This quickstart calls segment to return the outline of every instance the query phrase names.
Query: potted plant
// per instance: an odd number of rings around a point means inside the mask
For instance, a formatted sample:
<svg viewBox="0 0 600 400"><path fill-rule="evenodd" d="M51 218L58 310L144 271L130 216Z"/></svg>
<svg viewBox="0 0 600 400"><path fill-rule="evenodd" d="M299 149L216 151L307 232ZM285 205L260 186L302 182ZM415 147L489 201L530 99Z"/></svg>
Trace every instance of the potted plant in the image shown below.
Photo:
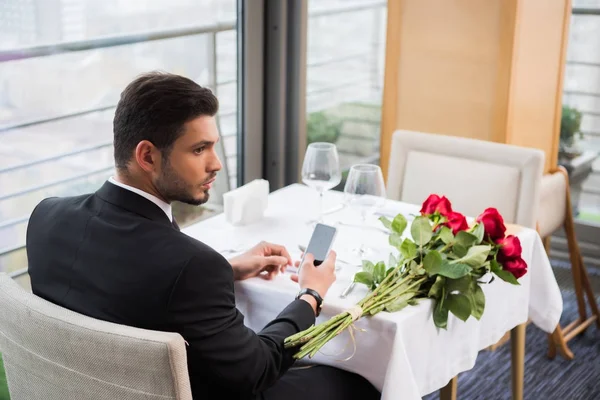
<svg viewBox="0 0 600 400"><path fill-rule="evenodd" d="M583 135L580 129L582 117L581 112L575 108L563 105L562 109L559 148L559 158L569 160L581 155L581 153L577 145L577 139L582 139Z"/></svg>
<svg viewBox="0 0 600 400"><path fill-rule="evenodd" d="M342 125L342 121L340 119L328 114L324 111L319 111L317 112L313 112L308 115L307 126L307 140L308 144L315 142L321 142L336 143L341 133Z"/></svg>
<svg viewBox="0 0 600 400"><path fill-rule="evenodd" d="M582 184L592 171L592 165L598 154L592 151L582 151L579 146L578 140L583 138L583 134L581 130L582 114L577 108L564 105L562 109L559 149L559 158L558 163L566 169L569 175L574 216L578 215L578 206L580 194L582 190Z"/></svg>

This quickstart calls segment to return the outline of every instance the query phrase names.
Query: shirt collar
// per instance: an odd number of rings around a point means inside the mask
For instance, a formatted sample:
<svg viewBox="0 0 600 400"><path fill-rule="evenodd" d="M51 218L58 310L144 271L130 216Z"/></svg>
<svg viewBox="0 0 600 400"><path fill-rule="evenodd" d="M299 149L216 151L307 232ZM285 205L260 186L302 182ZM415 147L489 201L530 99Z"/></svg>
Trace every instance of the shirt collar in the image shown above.
<svg viewBox="0 0 600 400"><path fill-rule="evenodd" d="M139 189L120 182L115 179L115 178L111 176L108 181L113 184L120 187L135 193L145 198L154 203L163 210L171 222L173 221L172 212L172 206L162 200L151 194Z"/></svg>

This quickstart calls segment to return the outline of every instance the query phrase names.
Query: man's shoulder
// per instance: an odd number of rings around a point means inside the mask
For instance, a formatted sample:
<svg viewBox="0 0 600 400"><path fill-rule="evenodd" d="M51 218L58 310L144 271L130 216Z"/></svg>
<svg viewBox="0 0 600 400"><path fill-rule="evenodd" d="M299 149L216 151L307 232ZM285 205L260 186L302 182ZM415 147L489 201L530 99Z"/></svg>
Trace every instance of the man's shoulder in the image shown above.
<svg viewBox="0 0 600 400"><path fill-rule="evenodd" d="M58 213L69 210L72 210L74 206L80 205L93 196L93 194L89 193L83 195L63 197L47 197L40 201L34 208L31 214L30 221L35 219L36 217L43 216L47 217L54 216Z"/></svg>

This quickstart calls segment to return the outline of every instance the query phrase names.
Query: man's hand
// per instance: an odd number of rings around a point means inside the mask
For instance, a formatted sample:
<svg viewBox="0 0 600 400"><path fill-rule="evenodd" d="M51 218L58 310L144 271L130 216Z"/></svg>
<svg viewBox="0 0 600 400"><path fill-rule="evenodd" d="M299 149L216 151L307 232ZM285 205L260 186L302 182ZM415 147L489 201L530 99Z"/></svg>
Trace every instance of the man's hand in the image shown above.
<svg viewBox="0 0 600 400"><path fill-rule="evenodd" d="M229 261L233 268L235 280L242 280L258 276L268 279L273 279L279 272L284 272L287 266L292 264L292 260L287 250L282 246L265 242L261 242L245 253L233 258Z"/></svg>

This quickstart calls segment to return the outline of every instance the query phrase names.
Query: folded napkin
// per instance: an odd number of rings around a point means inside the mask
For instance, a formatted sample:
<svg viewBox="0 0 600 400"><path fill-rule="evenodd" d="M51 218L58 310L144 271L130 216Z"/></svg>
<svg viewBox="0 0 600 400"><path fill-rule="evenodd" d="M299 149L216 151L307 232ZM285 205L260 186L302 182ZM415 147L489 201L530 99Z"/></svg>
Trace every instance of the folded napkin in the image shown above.
<svg viewBox="0 0 600 400"><path fill-rule="evenodd" d="M227 222L236 225L247 225L258 221L262 219L268 204L269 184L268 180L258 179L227 193L223 194L224 206L224 211Z"/></svg>

